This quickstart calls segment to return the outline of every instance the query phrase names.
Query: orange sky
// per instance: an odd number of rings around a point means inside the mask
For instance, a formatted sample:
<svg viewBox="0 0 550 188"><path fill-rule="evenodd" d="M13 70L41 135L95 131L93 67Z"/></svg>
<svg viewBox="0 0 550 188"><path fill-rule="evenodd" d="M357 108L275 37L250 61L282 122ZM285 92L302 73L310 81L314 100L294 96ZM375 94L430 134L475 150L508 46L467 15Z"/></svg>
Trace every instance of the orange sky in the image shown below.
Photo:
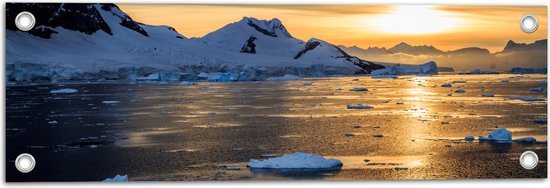
<svg viewBox="0 0 550 188"><path fill-rule="evenodd" d="M413 45L433 45L442 50L451 50L473 46L487 48L492 52L501 51L509 39L519 42L530 43L536 40L547 38L547 9L543 6L520 7L516 6L444 6L410 5L401 6L391 5L384 6L370 5L208 5L162 4L119 4L120 8L135 20L152 25L170 25L186 37L200 37L218 29L229 23L238 21L244 16L266 19L279 18L293 36L303 40L311 38L319 38L335 44L340 44L348 46L355 45L363 48L374 47L391 47L400 42L406 42ZM540 24L538 29L535 33L527 34L522 32L519 26L519 21L526 13L536 16Z"/></svg>

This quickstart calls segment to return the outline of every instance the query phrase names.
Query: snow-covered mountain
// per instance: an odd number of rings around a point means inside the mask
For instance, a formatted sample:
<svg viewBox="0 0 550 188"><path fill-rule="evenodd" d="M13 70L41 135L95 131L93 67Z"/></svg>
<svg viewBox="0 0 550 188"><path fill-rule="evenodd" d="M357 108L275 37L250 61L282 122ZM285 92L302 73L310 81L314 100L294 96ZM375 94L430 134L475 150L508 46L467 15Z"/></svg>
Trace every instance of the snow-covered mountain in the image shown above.
<svg viewBox="0 0 550 188"><path fill-rule="evenodd" d="M389 62L407 64L421 64L425 62L433 60L437 62L439 67L451 67L458 71L464 71L476 69L507 71L514 67L521 67L542 68L546 67L547 57L546 51L547 47L547 40L543 39L530 44L516 43L510 40L501 52L492 53L488 50L483 48L473 47L464 48L445 52L438 49L432 46L423 45L419 46L413 46L406 43L400 43L389 49L376 47L370 47L365 49L355 46L350 47L340 46L340 48L352 55L362 58L368 59L377 62Z"/></svg>
<svg viewBox="0 0 550 188"><path fill-rule="evenodd" d="M233 52L237 52L282 57L311 62L321 65L333 67L345 67L349 69L354 69L358 68L357 73L369 73L373 70L384 68L383 66L351 56L336 46L320 39L313 38L305 42L299 39L293 37L279 19L275 18L271 20L260 20L250 17L243 17L240 21L229 24L200 38L191 39L205 45Z"/></svg>
<svg viewBox="0 0 550 188"><path fill-rule="evenodd" d="M149 76L154 73L161 73L172 79L195 79L200 72L219 72L231 74L237 80L261 80L271 76L281 76L285 74L292 74L300 76L321 76L331 74L349 74L369 72L383 67L346 54L338 48L325 42L311 51L306 51L302 57L297 57L298 53L304 50L307 43L293 37L278 19L267 21L244 17L241 21L226 26L199 39L187 39L170 26L151 26L135 21L113 4L7 3L6 8L6 20L13 20L20 11L29 11L38 18L34 29L27 32L19 31L13 22L6 22L7 80L12 81L36 81L114 79L132 79Z"/></svg>

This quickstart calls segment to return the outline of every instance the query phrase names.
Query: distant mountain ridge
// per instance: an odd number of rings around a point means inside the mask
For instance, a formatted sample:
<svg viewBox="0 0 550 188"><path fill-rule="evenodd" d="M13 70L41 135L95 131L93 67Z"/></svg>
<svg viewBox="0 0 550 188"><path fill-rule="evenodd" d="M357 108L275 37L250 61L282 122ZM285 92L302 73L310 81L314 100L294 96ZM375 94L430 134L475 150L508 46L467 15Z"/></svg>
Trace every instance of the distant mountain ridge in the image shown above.
<svg viewBox="0 0 550 188"><path fill-rule="evenodd" d="M547 39L542 39L529 44L521 43L516 43L511 40L507 42L502 51L492 53L487 49L476 47L470 47L447 51L440 50L433 46L423 45L415 46L402 42L388 49L381 47L370 47L365 49L355 46L348 47L340 45L339 47L350 54L363 58L378 62L394 62L408 64L420 64L431 60L435 60L439 66L452 67L456 70L490 69L495 70L507 71L514 67L523 67L542 68L546 67L547 57L546 58L547 43Z"/></svg>

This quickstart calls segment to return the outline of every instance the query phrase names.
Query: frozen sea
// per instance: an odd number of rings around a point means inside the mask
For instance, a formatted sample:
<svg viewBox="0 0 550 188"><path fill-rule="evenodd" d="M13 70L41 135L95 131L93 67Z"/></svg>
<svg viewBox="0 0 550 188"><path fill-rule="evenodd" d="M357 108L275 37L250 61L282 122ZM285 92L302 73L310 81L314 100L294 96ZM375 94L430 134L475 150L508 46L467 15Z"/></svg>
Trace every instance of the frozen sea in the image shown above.
<svg viewBox="0 0 550 188"><path fill-rule="evenodd" d="M285 180L300 179L355 180L509 178L547 178L547 125L534 120L547 118L547 106L546 75L523 75L499 74L495 75L465 75L401 76L396 79L373 79L369 77L346 77L308 78L304 80L221 83L200 82L196 85L145 83L64 83L8 86L6 90L6 151L7 181L101 181L119 174L128 174L129 181L236 180ZM292 152L304 152L337 159L343 162L342 168L320 170L268 170L250 169L245 166L252 159L264 159ZM516 143L465 142L464 136L486 136L496 128L505 128L512 132L513 139L532 136L537 139L537 143ZM21 153L31 153L37 161L35 169L29 174L19 173L14 166L14 159ZM540 159L539 166L532 170L523 170L518 161L519 156L528 149L537 153ZM345 106L360 104L375 107L368 109L349 109ZM51 90L76 89L76 93L50 93ZM542 99L538 101L521 101L516 96ZM369 91L350 91L351 88L364 88ZM453 87L440 87L448 83ZM494 94L485 98L483 94Z"/></svg>

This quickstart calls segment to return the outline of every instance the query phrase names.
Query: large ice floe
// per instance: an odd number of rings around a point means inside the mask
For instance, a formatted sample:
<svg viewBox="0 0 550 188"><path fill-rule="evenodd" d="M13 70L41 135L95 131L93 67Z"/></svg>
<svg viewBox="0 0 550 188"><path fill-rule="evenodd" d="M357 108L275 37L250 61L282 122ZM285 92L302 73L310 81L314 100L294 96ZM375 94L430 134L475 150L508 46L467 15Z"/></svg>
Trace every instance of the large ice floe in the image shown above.
<svg viewBox="0 0 550 188"><path fill-rule="evenodd" d="M105 182L127 182L128 180L128 175L118 175L118 173L115 177L111 178L107 178L104 180L102 181Z"/></svg>
<svg viewBox="0 0 550 188"><path fill-rule="evenodd" d="M437 66L436 62L432 61L430 61L424 64L414 66L412 65L402 65L400 64L383 69L376 70L372 71L371 75L373 76L386 75L433 75L438 74Z"/></svg>
<svg viewBox="0 0 550 188"><path fill-rule="evenodd" d="M251 159L247 166L250 168L277 169L325 169L341 167L343 165L342 162L336 159L328 159L318 155L304 153L300 152L295 152L297 153L287 154L279 157L271 158L265 160L261 160Z"/></svg>

